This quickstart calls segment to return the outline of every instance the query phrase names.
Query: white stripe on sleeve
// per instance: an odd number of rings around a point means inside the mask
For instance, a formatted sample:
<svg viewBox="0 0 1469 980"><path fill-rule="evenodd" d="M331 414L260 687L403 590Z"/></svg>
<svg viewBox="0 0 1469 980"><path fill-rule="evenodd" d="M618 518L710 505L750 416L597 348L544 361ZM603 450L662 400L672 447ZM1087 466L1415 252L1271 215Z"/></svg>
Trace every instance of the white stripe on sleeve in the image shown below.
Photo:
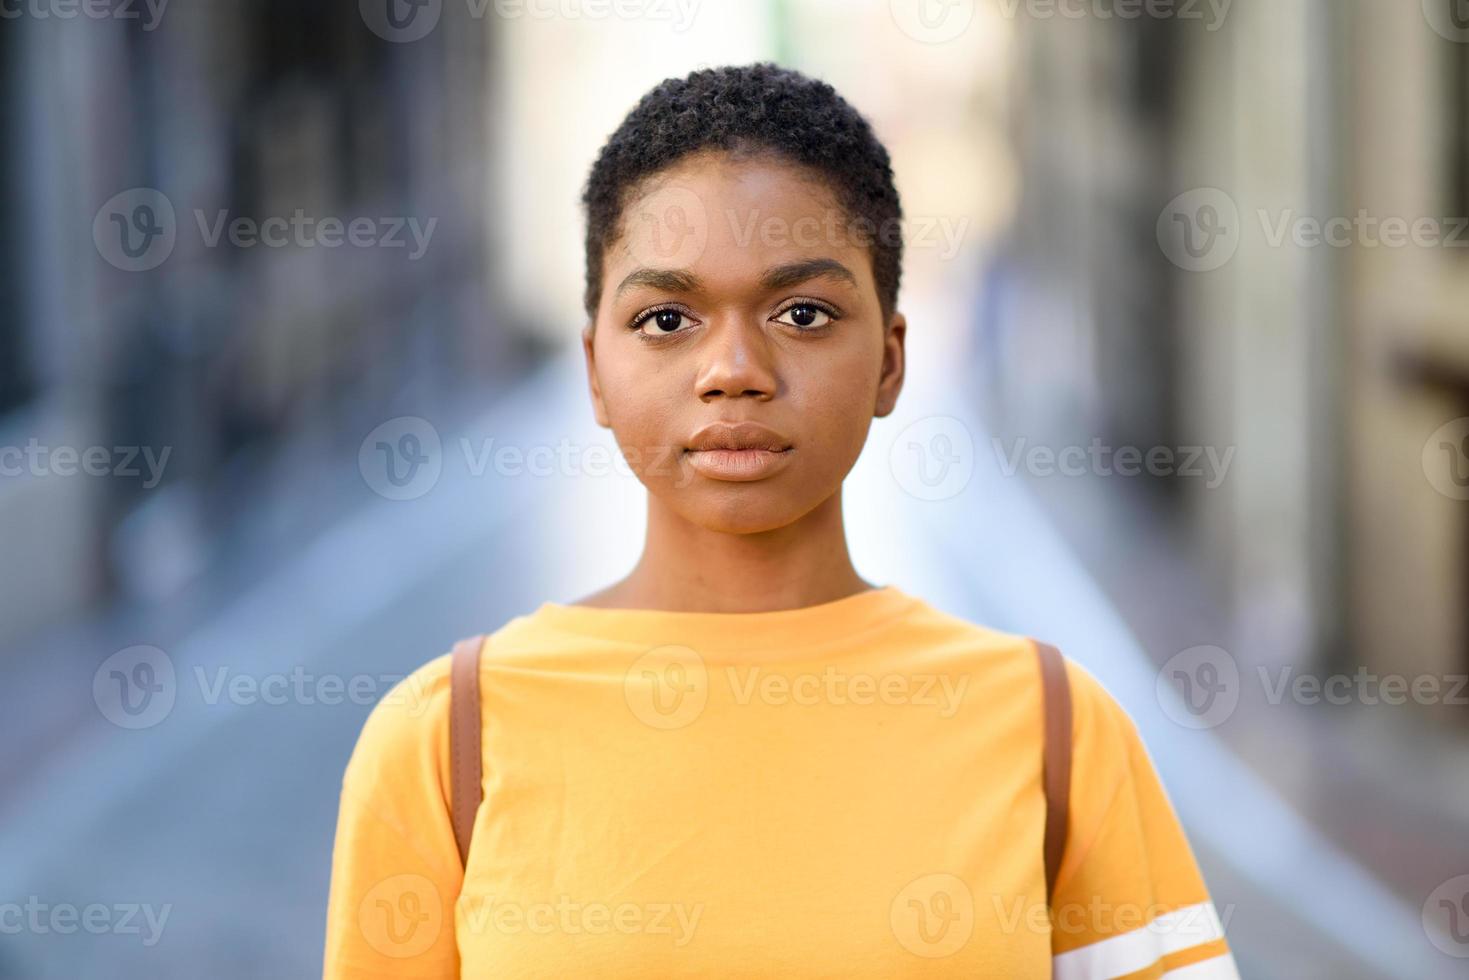
<svg viewBox="0 0 1469 980"><path fill-rule="evenodd" d="M1147 968L1167 955L1220 939L1224 934L1222 924L1211 901L1172 911L1135 930L1107 938L1053 957L1053 980L1109 980ZM1169 972L1166 976L1180 980L1238 980L1232 956L1224 955Z"/></svg>

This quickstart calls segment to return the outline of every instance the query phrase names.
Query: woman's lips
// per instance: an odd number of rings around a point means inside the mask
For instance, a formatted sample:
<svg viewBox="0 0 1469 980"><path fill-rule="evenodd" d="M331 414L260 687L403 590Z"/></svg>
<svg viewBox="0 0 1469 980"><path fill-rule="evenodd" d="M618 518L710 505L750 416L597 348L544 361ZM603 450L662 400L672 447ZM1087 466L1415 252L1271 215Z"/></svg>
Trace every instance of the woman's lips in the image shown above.
<svg viewBox="0 0 1469 980"><path fill-rule="evenodd" d="M794 450L789 448L781 451L774 451L766 449L729 449L687 450L685 454L692 468L702 475L712 479L734 482L746 482L766 478L787 465Z"/></svg>

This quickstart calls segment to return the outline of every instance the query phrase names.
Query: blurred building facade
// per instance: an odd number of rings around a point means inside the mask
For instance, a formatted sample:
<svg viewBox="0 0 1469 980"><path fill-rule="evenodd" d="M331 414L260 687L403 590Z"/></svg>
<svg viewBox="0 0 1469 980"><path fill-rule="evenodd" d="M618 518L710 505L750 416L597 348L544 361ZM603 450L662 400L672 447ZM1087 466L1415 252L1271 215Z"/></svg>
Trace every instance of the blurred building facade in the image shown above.
<svg viewBox="0 0 1469 980"><path fill-rule="evenodd" d="M340 434L365 434L404 390L445 389L513 370L515 334L498 328L491 302L496 261L485 201L494 182L487 143L493 94L490 24L448 4L436 30L413 43L391 43L325 0L225 0L168 7L156 23L118 18L9 17L0 33L0 107L7 136L0 158L6 204L0 275L0 420L9 446L105 448L118 469L140 475L86 480L59 478L62 465L21 463L0 482L0 535L27 564L0 596L0 640L11 639L109 596L166 594L218 558L232 516L271 493L283 459L356 451ZM114 196L137 188L159 191L173 207L173 249L157 267L137 272L110 262L93 236L94 220ZM366 218L362 240L404 244L368 248L314 234L330 219L345 225ZM259 232L232 240L228 223L240 219ZM149 480L145 454L151 453L161 478Z"/></svg>
<svg viewBox="0 0 1469 980"><path fill-rule="evenodd" d="M1194 641L1223 643L1246 664L1441 677L1469 672L1469 506L1434 485L1469 470L1469 444L1426 450L1433 432L1469 414L1465 385L1469 351L1469 236L1458 226L1466 213L1469 32L1455 28L1447 1L1438 24L1417 4L1294 0L1271 4L1234 4L1221 23L1177 18L1022 20L1017 145L1025 180L1014 234L986 281L993 292L980 326L990 360L989 401L1001 431L1055 444L1166 447L1180 463L1192 450L1212 451L1220 466L1196 479L1177 473L1097 482L1113 510L1056 510L1080 537L1104 537L1096 522L1123 521L1143 554L1186 554L1185 562L1138 561L1140 603L1179 595L1178 564L1188 564L1198 592L1221 597L1219 629ZM1221 222L1212 255L1171 254L1165 223L1190 219L1201 238L1214 218ZM1381 222L1390 217L1440 228L1445 242L1383 246ZM1469 713L1440 699L1422 712L1453 724Z"/></svg>
<svg viewBox="0 0 1469 980"><path fill-rule="evenodd" d="M1440 246L1353 248L1344 282L1344 379L1350 394L1346 439L1348 504L1345 527L1352 543L1346 599L1362 658L1383 673L1469 673L1469 421L1469 220L1469 20L1462 2L1427 3L1429 30L1393 6L1361 1L1351 7L1359 19L1348 50L1356 68L1346 80L1355 124L1343 154L1348 163L1349 215L1364 208L1370 216L1441 224ZM1461 706L1450 706L1461 723L1469 713Z"/></svg>

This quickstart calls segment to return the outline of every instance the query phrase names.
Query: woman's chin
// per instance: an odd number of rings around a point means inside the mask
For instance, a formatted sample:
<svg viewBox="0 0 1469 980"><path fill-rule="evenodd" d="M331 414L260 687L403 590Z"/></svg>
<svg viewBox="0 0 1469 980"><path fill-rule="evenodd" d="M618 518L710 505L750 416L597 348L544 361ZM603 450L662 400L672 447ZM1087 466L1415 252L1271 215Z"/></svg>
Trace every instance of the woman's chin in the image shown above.
<svg viewBox="0 0 1469 980"><path fill-rule="evenodd" d="M794 523L801 515L801 511L793 507L787 496L771 490L762 491L757 483L725 484L719 489L693 493L685 490L676 508L685 519L707 530L730 534L756 534L780 529Z"/></svg>

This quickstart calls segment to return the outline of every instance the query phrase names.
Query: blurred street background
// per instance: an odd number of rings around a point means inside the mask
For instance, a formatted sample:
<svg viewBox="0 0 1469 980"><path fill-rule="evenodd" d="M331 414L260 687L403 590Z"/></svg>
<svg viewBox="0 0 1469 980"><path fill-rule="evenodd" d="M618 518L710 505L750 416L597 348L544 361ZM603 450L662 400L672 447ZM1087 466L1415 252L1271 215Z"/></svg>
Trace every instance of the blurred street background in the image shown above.
<svg viewBox="0 0 1469 980"><path fill-rule="evenodd" d="M856 568L977 622L1048 638L1097 675L1135 717L1198 853L1246 978L1441 978L1469 976L1469 10L1466 0L946 0L0 0L0 978L319 976L338 781L364 717L396 680L469 633L491 630L547 599L570 602L626 573L642 543L643 493L592 420L581 358L581 185L600 144L648 87L698 67L770 59L827 80L868 117L890 150L903 203L909 376L895 415L878 421L844 495Z"/></svg>

